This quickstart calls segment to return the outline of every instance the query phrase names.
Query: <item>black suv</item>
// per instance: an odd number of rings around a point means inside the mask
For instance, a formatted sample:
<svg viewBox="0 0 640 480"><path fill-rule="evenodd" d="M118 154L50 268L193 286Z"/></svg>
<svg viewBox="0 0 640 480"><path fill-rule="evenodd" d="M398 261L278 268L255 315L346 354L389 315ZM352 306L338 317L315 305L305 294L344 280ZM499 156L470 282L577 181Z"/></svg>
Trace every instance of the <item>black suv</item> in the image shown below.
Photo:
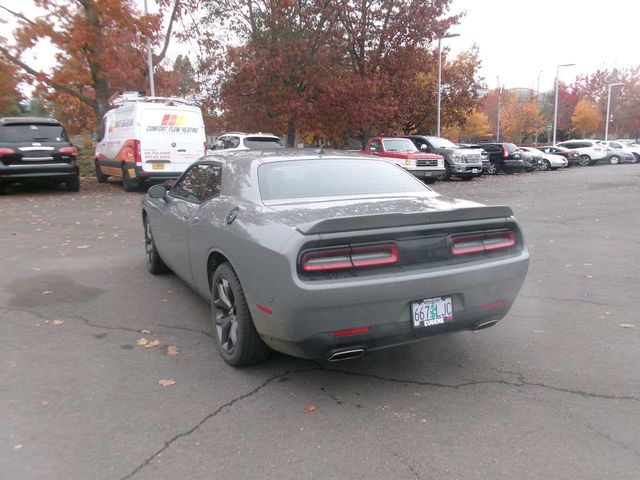
<svg viewBox="0 0 640 480"><path fill-rule="evenodd" d="M527 166L522 157L522 153L517 146L512 143L500 142L490 142L477 144L489 154L489 166L486 173L492 174L496 174L500 172L511 173L522 170Z"/></svg>
<svg viewBox="0 0 640 480"><path fill-rule="evenodd" d="M449 180L451 176L457 176L466 181L482 174L483 168L481 153L477 150L468 149L464 149L444 138L432 136L416 135L410 135L405 137L410 139L419 150L442 155L445 160L445 172L441 179L445 180Z"/></svg>
<svg viewBox="0 0 640 480"><path fill-rule="evenodd" d="M43 182L56 183L65 183L67 190L75 192L79 191L79 168L77 162L77 149L70 141L62 124L55 119L39 117L2 117L0 121L0 194L5 192L7 185L14 183Z"/></svg>

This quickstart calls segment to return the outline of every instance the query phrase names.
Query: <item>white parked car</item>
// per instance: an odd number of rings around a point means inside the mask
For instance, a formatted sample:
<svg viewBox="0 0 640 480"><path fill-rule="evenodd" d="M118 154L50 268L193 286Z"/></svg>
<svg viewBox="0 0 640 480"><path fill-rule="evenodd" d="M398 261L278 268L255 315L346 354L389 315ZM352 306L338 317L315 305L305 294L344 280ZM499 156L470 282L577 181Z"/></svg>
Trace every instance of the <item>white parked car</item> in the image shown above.
<svg viewBox="0 0 640 480"><path fill-rule="evenodd" d="M579 154L580 158L578 162L580 166L585 166L592 165L601 160L605 160L608 156L604 146L600 145L597 140L590 140L587 139L583 140L571 140L558 143L557 145L570 149Z"/></svg>
<svg viewBox="0 0 640 480"><path fill-rule="evenodd" d="M215 144L210 147L210 150L232 150L230 151L247 150L279 149L284 147L279 136L267 133L255 133L249 134L241 132L230 132L222 135L218 138Z"/></svg>
<svg viewBox="0 0 640 480"><path fill-rule="evenodd" d="M634 146L630 145L617 141L599 141L600 144L607 147L612 150L614 154L617 150L623 152L623 156L629 156L624 154L629 154L633 155L633 159L628 160L631 163L636 163L640 162L640 146ZM620 157L620 161L624 161L624 159ZM612 156L610 154L610 159Z"/></svg>
<svg viewBox="0 0 640 480"><path fill-rule="evenodd" d="M566 158L560 155L550 153L546 153L536 148L530 147L520 147L520 149L533 154L537 156L542 157L542 163L539 167L540 170L555 170L559 168L565 168L570 166Z"/></svg>

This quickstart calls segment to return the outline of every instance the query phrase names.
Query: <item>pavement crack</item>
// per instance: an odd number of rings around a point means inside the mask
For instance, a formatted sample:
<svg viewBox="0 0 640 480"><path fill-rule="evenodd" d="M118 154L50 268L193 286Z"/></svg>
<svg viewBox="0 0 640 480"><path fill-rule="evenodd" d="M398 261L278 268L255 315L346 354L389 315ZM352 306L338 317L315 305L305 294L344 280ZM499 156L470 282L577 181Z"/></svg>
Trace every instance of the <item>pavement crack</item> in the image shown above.
<svg viewBox="0 0 640 480"><path fill-rule="evenodd" d="M140 329L118 326L112 326L94 323L85 317L80 315L58 315L66 320L78 320L82 322L87 326L100 329L111 330L117 330L140 333ZM41 320L46 321L50 320L56 316L50 315L45 315L37 311L33 310L2 307L1 310L25 313L32 315Z"/></svg>
<svg viewBox="0 0 640 480"><path fill-rule="evenodd" d="M603 394L576 389L555 386L539 382L532 382L525 379L523 375L517 372L501 372L515 375L518 377L516 381L498 379L486 380L478 380L456 383L444 383L387 377L374 374L329 368L317 367L321 370L346 375L370 378L386 382L417 385L422 386L428 386L440 388L457 389L473 386L482 385L502 385L516 387L535 387L547 389L558 392L563 393L581 396L587 398L591 398L609 400L622 400L640 402L640 397L628 395L617 395Z"/></svg>
<svg viewBox="0 0 640 480"><path fill-rule="evenodd" d="M615 445L629 452L638 457L640 457L640 452L639 452L628 445L622 442L615 439L610 435L597 429L590 424L586 424L586 427L590 430L595 433L602 438Z"/></svg>
<svg viewBox="0 0 640 480"><path fill-rule="evenodd" d="M399 459L400 463L404 465L413 475L416 479L420 480L423 478L422 477L416 469L408 460L408 459L398 453L394 451L391 451L392 455Z"/></svg>
<svg viewBox="0 0 640 480"><path fill-rule="evenodd" d="M159 324L156 326L172 329L182 330L191 332L196 333L202 334L210 338L216 339L214 338L216 338L214 334L201 329L195 329L187 327L181 326L175 326L163 324Z"/></svg>
<svg viewBox="0 0 640 480"><path fill-rule="evenodd" d="M289 370L274 375L270 377L250 391L244 394L238 396L224 403L215 410L204 417L197 423L186 431L176 434L172 438L165 442L163 446L151 455L143 462L125 476L120 480L126 480L131 478L147 466L159 455L169 448L179 439L187 437L195 432L208 421L216 416L223 411L230 408L236 403L251 397L259 392L268 385L279 379L295 373L301 373L315 370L312 368L307 369Z"/></svg>

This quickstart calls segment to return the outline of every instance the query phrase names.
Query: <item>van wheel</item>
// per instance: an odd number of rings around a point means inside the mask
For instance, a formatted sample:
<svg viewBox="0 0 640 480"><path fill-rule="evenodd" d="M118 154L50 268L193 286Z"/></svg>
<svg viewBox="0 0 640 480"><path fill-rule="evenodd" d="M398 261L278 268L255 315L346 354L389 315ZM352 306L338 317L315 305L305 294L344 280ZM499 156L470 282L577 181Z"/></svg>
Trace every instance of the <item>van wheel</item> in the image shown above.
<svg viewBox="0 0 640 480"><path fill-rule="evenodd" d="M108 176L102 173L102 172L97 162L97 161L94 162L96 178L98 183L105 183L107 182Z"/></svg>
<svg viewBox="0 0 640 480"><path fill-rule="evenodd" d="M139 186L138 182L130 177L127 168L123 168L123 174L122 179L124 190L128 192L132 192L137 190Z"/></svg>
<svg viewBox="0 0 640 480"><path fill-rule="evenodd" d="M218 349L225 362L233 366L240 366L258 363L266 359L270 350L260 337L254 325L248 305L239 280L235 272L229 263L225 262L218 267L213 274L211 300L211 314L214 326Z"/></svg>

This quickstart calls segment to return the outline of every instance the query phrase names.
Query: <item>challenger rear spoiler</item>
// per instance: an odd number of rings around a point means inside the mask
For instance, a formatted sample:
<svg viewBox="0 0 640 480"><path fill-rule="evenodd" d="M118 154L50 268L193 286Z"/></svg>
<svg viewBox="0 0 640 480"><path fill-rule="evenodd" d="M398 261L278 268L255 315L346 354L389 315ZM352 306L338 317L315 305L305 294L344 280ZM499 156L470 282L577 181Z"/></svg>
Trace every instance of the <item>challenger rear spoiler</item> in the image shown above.
<svg viewBox="0 0 640 480"><path fill-rule="evenodd" d="M296 225L297 230L304 234L318 234L360 230L401 227L418 225L503 218L511 217L513 213L509 206L482 206L481 207L461 208L444 211L408 213L394 213L333 218L315 221Z"/></svg>

